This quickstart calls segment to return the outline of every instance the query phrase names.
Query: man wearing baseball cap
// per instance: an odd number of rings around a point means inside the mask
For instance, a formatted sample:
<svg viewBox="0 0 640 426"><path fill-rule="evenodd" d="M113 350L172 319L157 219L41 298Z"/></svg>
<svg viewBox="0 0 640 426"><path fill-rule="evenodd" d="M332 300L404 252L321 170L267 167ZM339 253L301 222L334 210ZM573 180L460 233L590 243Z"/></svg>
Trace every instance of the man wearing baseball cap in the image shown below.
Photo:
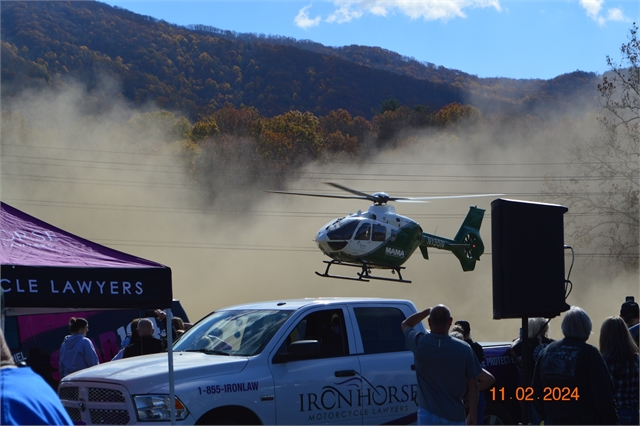
<svg viewBox="0 0 640 426"><path fill-rule="evenodd" d="M636 345L640 346L639 341L640 326L639 311L639 305L633 300L628 300L622 304L620 312L620 317L624 320L628 327L630 332L636 343Z"/></svg>

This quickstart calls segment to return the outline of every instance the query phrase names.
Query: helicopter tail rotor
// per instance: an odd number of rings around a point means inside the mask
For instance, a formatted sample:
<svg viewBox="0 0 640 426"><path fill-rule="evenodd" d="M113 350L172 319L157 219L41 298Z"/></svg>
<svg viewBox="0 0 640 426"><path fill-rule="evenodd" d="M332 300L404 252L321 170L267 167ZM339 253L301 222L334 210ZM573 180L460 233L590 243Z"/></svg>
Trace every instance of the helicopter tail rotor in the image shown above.
<svg viewBox="0 0 640 426"><path fill-rule="evenodd" d="M454 239L457 244L451 249L452 253L458 258L464 271L470 271L474 270L476 262L484 252L484 245L479 232L482 222L485 210L472 206L464 221Z"/></svg>
<svg viewBox="0 0 640 426"><path fill-rule="evenodd" d="M484 252L484 246L479 234L471 232L465 235L462 244L466 247L452 248L452 252L460 261L463 271L473 271L475 267L476 262Z"/></svg>

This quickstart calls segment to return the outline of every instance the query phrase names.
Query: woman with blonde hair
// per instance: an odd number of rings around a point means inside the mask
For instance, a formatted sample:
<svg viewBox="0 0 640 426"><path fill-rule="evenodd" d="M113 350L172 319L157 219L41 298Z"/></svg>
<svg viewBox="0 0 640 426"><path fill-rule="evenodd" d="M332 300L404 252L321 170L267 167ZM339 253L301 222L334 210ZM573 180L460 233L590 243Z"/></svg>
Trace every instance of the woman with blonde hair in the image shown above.
<svg viewBox="0 0 640 426"><path fill-rule="evenodd" d="M615 386L615 392L616 406L620 424L639 424L639 411L640 407L639 390L639 377L640 373L638 349L622 317L613 316L605 319L601 327L599 346L600 351L606 363Z"/></svg>

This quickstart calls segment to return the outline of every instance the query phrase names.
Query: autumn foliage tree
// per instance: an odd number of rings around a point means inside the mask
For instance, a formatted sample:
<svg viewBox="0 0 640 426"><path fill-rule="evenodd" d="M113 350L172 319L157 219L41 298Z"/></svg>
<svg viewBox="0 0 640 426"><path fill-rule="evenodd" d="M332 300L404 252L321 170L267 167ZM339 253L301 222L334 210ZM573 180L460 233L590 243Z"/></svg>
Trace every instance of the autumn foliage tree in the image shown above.
<svg viewBox="0 0 640 426"><path fill-rule="evenodd" d="M212 116L207 116L199 119L193 126L191 130L191 138L194 142L198 142L211 137L219 132L218 126L214 117Z"/></svg>
<svg viewBox="0 0 640 426"><path fill-rule="evenodd" d="M330 112L326 115L319 118L319 127L320 133L324 140L323 147L327 151L335 153L340 152L352 155L356 154L364 140L371 134L372 128L370 123L362 117L357 117L353 119L350 113L343 109L338 109Z"/></svg>
<svg viewBox="0 0 640 426"><path fill-rule="evenodd" d="M477 123L481 117L480 111L476 108L470 105L462 105L458 103L452 103L445 106L435 114L434 120L436 124L443 127L455 125L463 122L463 121L469 124Z"/></svg>
<svg viewBox="0 0 640 426"><path fill-rule="evenodd" d="M231 104L227 104L222 108L216 111L213 116L218 127L220 133L237 137L241 137L250 136L252 124L260 118L260 114L256 108L243 106L239 110Z"/></svg>
<svg viewBox="0 0 640 426"><path fill-rule="evenodd" d="M275 117L258 120L254 125L253 133L257 143L257 150L262 158L280 161L286 164L297 163L313 160L318 156L322 147L322 139L318 131L318 118L310 112L291 111Z"/></svg>
<svg viewBox="0 0 640 426"><path fill-rule="evenodd" d="M373 120L373 124L376 131L379 145L386 145L393 141L397 134L401 131L410 127L411 119L411 111L405 104L395 109L387 109L382 113L375 116Z"/></svg>

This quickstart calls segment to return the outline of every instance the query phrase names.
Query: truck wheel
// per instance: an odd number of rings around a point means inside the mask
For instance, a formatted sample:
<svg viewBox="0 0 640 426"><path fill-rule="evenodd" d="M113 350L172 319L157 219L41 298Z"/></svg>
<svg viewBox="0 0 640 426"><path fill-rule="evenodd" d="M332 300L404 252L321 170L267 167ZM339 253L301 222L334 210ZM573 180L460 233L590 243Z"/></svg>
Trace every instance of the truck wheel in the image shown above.
<svg viewBox="0 0 640 426"><path fill-rule="evenodd" d="M237 406L229 406L227 407L221 407L210 411L198 419L195 425L260 425L261 423L258 417L251 411L243 407Z"/></svg>
<svg viewBox="0 0 640 426"><path fill-rule="evenodd" d="M514 424L512 417L508 410L502 405L498 404L492 404L486 406L483 422L483 424L488 425L510 425Z"/></svg>

